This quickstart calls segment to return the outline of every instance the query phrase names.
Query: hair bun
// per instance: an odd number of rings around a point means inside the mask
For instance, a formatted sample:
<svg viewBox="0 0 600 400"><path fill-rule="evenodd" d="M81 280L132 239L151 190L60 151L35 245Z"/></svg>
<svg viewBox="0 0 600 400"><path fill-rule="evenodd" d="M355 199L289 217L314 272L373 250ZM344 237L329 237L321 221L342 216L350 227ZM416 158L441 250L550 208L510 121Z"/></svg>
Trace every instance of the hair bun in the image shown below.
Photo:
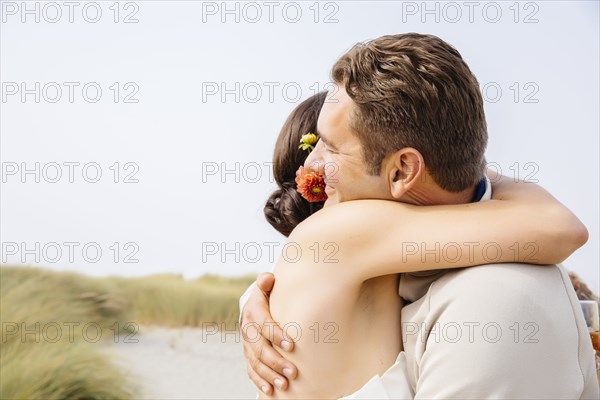
<svg viewBox="0 0 600 400"><path fill-rule="evenodd" d="M269 197L264 207L264 213L267 220L275 229L287 237L299 223L323 207L323 203L312 203L307 201L297 192L295 179L298 168L304 164L309 153L299 148L299 143L303 135L309 132L316 132L319 113L328 93L324 91L310 97L295 107L285 122L276 141L273 159L273 176L278 187Z"/></svg>
<svg viewBox="0 0 600 400"><path fill-rule="evenodd" d="M266 202L264 209L264 213L267 220L275 229L287 237L298 224L315 212L322 208L323 203L311 203L306 200L297 192L295 184L286 182L279 188L273 192Z"/></svg>

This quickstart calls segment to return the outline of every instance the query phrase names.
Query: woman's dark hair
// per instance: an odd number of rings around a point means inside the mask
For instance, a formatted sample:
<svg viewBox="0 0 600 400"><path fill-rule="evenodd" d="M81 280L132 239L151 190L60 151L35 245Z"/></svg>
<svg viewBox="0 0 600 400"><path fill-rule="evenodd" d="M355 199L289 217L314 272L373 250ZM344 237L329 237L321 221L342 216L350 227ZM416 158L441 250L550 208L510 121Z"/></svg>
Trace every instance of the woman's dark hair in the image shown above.
<svg viewBox="0 0 600 400"><path fill-rule="evenodd" d="M312 203L303 198L297 191L295 179L298 168L303 165L308 155L307 151L299 149L301 137L307 133L316 133L318 116L328 92L321 92L305 100L294 109L285 122L276 141L273 159L273 175L278 187L267 200L264 209L264 213L267 220L275 229L287 237L298 224L323 207L323 203Z"/></svg>

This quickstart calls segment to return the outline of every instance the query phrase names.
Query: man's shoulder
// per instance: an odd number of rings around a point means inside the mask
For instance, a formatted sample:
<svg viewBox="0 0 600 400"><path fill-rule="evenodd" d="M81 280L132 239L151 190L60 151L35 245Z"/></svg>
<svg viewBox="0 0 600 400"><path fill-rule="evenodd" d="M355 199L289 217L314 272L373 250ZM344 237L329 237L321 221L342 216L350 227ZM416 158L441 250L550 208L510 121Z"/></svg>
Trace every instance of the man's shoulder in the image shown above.
<svg viewBox="0 0 600 400"><path fill-rule="evenodd" d="M507 284L511 286L518 285L523 285L524 282L532 280L540 283L540 279L547 281L552 280L557 282L562 282L566 273L561 265L543 265L519 263L498 263L496 264L489 264L473 267L444 270L435 281L435 285L443 285L447 284L460 286L479 282L486 283Z"/></svg>
<svg viewBox="0 0 600 400"><path fill-rule="evenodd" d="M539 265L516 263L501 263L497 264L490 264L473 267L431 271L421 274L403 274L400 283L400 295L407 300L412 302L427 295L449 295L472 298L474 297L485 298L492 294L515 297L543 296L557 293L557 289L567 289L569 281L568 275L561 265Z"/></svg>
<svg viewBox="0 0 600 400"><path fill-rule="evenodd" d="M539 327L543 327L545 332L559 329L562 335L569 335L576 341L579 327L575 320L579 306L576 295L564 268L559 265L493 264L467 268L447 270L429 286L426 293L420 298L404 308L402 318L411 321L443 322L478 321L483 324L492 321L503 324L509 330L512 322L528 323L533 321Z"/></svg>
<svg viewBox="0 0 600 400"><path fill-rule="evenodd" d="M500 300L507 306L524 302L533 302L538 303L545 300L562 298L562 302L570 296L572 289L568 275L561 265L539 265L512 263L503 263L501 264L491 264L454 270L449 270L443 274L429 287L428 294L432 300L440 300L449 297L469 301L494 302Z"/></svg>
<svg viewBox="0 0 600 400"><path fill-rule="evenodd" d="M559 265L507 264L488 265L444 271L429 287L425 295L402 310L403 338L411 372L419 395L425 398L440 397L439 380L443 379L450 383L442 388L462 394L473 393L483 387L485 391L480 394L466 397L481 397L494 393L493 397L547 397L552 393L558 398L597 398L597 385L589 337L574 290L564 268ZM500 374L511 384L497 385ZM553 377L548 387L548 377Z"/></svg>

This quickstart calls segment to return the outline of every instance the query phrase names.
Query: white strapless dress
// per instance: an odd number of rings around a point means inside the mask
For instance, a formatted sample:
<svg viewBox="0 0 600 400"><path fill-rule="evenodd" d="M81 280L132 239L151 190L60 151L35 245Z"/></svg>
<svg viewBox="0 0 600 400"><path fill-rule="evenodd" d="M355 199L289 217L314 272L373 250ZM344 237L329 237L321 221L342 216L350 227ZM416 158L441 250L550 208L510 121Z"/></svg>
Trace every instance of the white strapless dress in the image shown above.
<svg viewBox="0 0 600 400"><path fill-rule="evenodd" d="M355 392L342 398L343 399L407 399L414 400L414 394L408 381L407 362L405 354L402 350L399 354L394 364L380 376L378 375L373 376L362 388Z"/></svg>

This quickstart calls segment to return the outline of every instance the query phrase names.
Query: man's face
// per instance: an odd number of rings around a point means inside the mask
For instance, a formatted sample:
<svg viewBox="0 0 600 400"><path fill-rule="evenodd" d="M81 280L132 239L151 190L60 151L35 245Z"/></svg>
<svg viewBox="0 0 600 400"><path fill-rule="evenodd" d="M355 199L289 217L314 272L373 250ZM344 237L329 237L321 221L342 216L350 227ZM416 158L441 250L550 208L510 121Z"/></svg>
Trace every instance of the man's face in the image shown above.
<svg viewBox="0 0 600 400"><path fill-rule="evenodd" d="M303 167L319 172L325 176L326 190L328 197L325 206L345 201L360 199L392 199L388 185L383 176L372 176L367 173L367 166L363 158L361 142L351 131L349 123L354 104L343 87L335 86L328 96L322 108L318 119L317 134L320 138L317 144L306 160Z"/></svg>

